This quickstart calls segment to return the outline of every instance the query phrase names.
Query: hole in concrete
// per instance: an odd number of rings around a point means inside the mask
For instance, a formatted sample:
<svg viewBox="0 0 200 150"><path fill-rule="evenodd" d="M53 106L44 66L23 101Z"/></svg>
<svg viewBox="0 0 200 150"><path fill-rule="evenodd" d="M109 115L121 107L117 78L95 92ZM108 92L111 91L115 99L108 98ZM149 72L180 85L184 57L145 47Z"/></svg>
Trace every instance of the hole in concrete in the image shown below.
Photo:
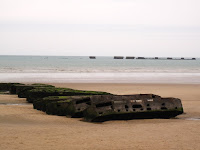
<svg viewBox="0 0 200 150"><path fill-rule="evenodd" d="M136 104L131 106L133 107L131 108L142 108L142 105Z"/></svg>
<svg viewBox="0 0 200 150"><path fill-rule="evenodd" d="M128 107L129 108L126 104L125 107L126 111L128 111Z"/></svg>
<svg viewBox="0 0 200 150"><path fill-rule="evenodd" d="M120 112L120 110L117 111Z"/></svg>
<svg viewBox="0 0 200 150"><path fill-rule="evenodd" d="M91 102L86 102L87 105L91 105Z"/></svg>
<svg viewBox="0 0 200 150"><path fill-rule="evenodd" d="M97 109L99 107L111 106L113 104L110 102L106 102L108 103L101 103L96 105Z"/></svg>
<svg viewBox="0 0 200 150"><path fill-rule="evenodd" d="M139 109L142 110L143 110L143 108Z"/></svg>
<svg viewBox="0 0 200 150"><path fill-rule="evenodd" d="M147 108L147 110L151 110L151 108Z"/></svg>
<svg viewBox="0 0 200 150"><path fill-rule="evenodd" d="M135 109L132 110L135 111Z"/></svg>
<svg viewBox="0 0 200 150"><path fill-rule="evenodd" d="M167 110L167 108L165 107L161 107L161 110Z"/></svg>
<svg viewBox="0 0 200 150"><path fill-rule="evenodd" d="M111 105L111 109L114 109L113 106L114 105Z"/></svg>
<svg viewBox="0 0 200 150"><path fill-rule="evenodd" d="M178 109L176 106L175 109Z"/></svg>
<svg viewBox="0 0 200 150"><path fill-rule="evenodd" d="M79 111L80 111L80 108L76 109Z"/></svg>
<svg viewBox="0 0 200 150"><path fill-rule="evenodd" d="M104 113L103 112L99 112L100 115Z"/></svg>
<svg viewBox="0 0 200 150"><path fill-rule="evenodd" d="M61 105L62 104L57 104L57 107L60 107Z"/></svg>
<svg viewBox="0 0 200 150"><path fill-rule="evenodd" d="M165 106L165 103L162 103L162 106Z"/></svg>
<svg viewBox="0 0 200 150"><path fill-rule="evenodd" d="M150 104L147 104L147 106L150 106Z"/></svg>

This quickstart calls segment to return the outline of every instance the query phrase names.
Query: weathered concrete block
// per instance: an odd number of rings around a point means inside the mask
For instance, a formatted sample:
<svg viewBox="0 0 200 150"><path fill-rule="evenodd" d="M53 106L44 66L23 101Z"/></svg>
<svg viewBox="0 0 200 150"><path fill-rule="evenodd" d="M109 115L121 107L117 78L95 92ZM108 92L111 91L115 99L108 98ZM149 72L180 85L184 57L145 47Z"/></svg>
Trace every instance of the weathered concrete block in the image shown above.
<svg viewBox="0 0 200 150"><path fill-rule="evenodd" d="M103 96L92 96L91 99L91 106L88 107L84 112L84 116L85 120L95 122L100 122L110 120L127 120L131 119L160 118L169 118L174 117L182 113L183 113L183 108L180 99L172 98L161 98L160 96L151 94L143 94L139 95L131 95L117 96L113 95L107 96L101 95ZM100 98L102 100L96 100Z"/></svg>
<svg viewBox="0 0 200 150"><path fill-rule="evenodd" d="M56 88L54 86L46 84L33 84L29 85L22 85L16 86L16 94L18 94L18 97L21 98L27 98L28 96L27 95L27 91L30 90L37 88L47 88L45 87Z"/></svg>
<svg viewBox="0 0 200 150"><path fill-rule="evenodd" d="M11 85L9 90L10 94L16 94L16 90L18 86L24 85L26 84L20 84L22 83L18 84L15 84Z"/></svg>
<svg viewBox="0 0 200 150"><path fill-rule="evenodd" d="M87 91L75 90L67 88L38 88L31 90L27 91L27 96L28 94L27 101L29 102L33 102L35 100L50 96L72 96L89 95L109 95L110 93L103 92L91 91Z"/></svg>
<svg viewBox="0 0 200 150"><path fill-rule="evenodd" d="M91 96L80 96L78 97L76 96L71 97L73 98L69 103L68 107L67 108L67 114L65 115L73 117L74 118L78 118L83 117L83 111L91 105Z"/></svg>
<svg viewBox="0 0 200 150"><path fill-rule="evenodd" d="M5 91L9 91L11 86L13 85L22 84L20 83L0 83L0 90Z"/></svg>
<svg viewBox="0 0 200 150"><path fill-rule="evenodd" d="M89 95L91 96L80 96L78 97L74 96L70 97L74 99L70 101L69 104L68 108L69 108L67 115L73 117L83 117L83 111L88 108L88 107L92 105L96 105L97 107L101 107L110 106L113 100L121 100L121 98L124 99L124 96L118 97L120 96L114 96L114 95L110 97L109 95L93 95L95 96ZM152 97L152 95L146 94L143 94L139 95L134 95L131 97L136 99L140 97L141 99L141 97L145 99L145 98L147 99Z"/></svg>
<svg viewBox="0 0 200 150"><path fill-rule="evenodd" d="M47 114L51 114L63 116L78 117L83 117L83 110L84 110L90 105L86 102L89 101L90 101L90 96L68 96L65 100L52 102L47 104L46 106L46 110ZM82 103L83 102L85 103Z"/></svg>
<svg viewBox="0 0 200 150"><path fill-rule="evenodd" d="M70 97L68 96L48 96L50 97L46 97L38 99L34 101L33 102L33 108L39 110L41 110L45 112L46 110L46 105L49 103L55 102L59 101L66 100Z"/></svg>
<svg viewBox="0 0 200 150"><path fill-rule="evenodd" d="M71 100L72 99L67 99L69 100L64 100L51 102L46 104L46 113L48 114L62 116L66 116L67 114L67 110L69 103Z"/></svg>

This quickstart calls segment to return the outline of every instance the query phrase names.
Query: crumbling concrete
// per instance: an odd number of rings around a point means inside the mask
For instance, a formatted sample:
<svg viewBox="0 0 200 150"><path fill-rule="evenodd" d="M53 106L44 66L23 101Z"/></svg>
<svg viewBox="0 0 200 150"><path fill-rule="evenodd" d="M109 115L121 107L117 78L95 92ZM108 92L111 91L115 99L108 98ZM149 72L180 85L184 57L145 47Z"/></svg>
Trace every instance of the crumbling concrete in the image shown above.
<svg viewBox="0 0 200 150"><path fill-rule="evenodd" d="M78 117L83 117L83 111L90 106L90 96L69 96L64 100L62 100L51 102L47 104L46 105L46 112L47 114L51 114L63 116Z"/></svg>
<svg viewBox="0 0 200 150"><path fill-rule="evenodd" d="M28 102L32 102L35 109L44 111L48 114L63 116L80 117L84 117L86 121L96 122L100 122L110 120L125 120L134 119L167 118L171 118L183 113L183 108L180 99L174 98L163 98L157 95L151 94L122 95L113 95L109 93L104 92L90 91L85 91L77 90L66 88L56 88L50 85L42 84L23 85L19 83L0 83L0 89L5 91L10 89L12 93L25 93Z"/></svg>
<svg viewBox="0 0 200 150"><path fill-rule="evenodd" d="M40 88L56 88L54 86L46 84L32 84L30 85L20 85L16 86L16 94L18 94L18 97L21 98L27 98L28 97L27 93L28 95L28 91L33 89Z"/></svg>
<svg viewBox="0 0 200 150"><path fill-rule="evenodd" d="M106 96L107 95L97 96L92 96L91 99L91 105L84 112L84 117L87 121L91 121L98 122L110 120L124 120L135 119L156 118L171 118L183 113L183 110L182 105L180 99L174 98L163 98L157 95L149 94L141 94L137 95L117 95L119 96L114 95Z"/></svg>
<svg viewBox="0 0 200 150"><path fill-rule="evenodd" d="M12 85L18 85L22 83L0 83L0 91L9 91Z"/></svg>
<svg viewBox="0 0 200 150"><path fill-rule="evenodd" d="M36 100L39 99L50 96L79 96L83 95L81 96L88 95L109 95L110 93L94 91L88 91L76 90L68 88L58 88L47 87L43 88L38 88L31 90L27 91L27 101L31 103Z"/></svg>

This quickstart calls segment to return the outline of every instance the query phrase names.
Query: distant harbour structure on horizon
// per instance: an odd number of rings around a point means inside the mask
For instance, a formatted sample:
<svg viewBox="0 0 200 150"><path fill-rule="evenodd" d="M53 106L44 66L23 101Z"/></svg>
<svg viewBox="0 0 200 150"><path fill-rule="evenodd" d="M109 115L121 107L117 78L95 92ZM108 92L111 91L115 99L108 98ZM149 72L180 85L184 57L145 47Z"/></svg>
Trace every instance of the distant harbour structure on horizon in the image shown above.
<svg viewBox="0 0 200 150"><path fill-rule="evenodd" d="M135 57L131 56L127 56L126 59L135 59Z"/></svg>
<svg viewBox="0 0 200 150"><path fill-rule="evenodd" d="M140 59L145 60L143 59L150 60L196 60L196 58L192 58L178 57L180 58L176 57L140 57L130 56L126 56L125 59ZM124 59L124 56L114 56L114 59ZM89 56L90 59L96 59L96 56Z"/></svg>
<svg viewBox="0 0 200 150"><path fill-rule="evenodd" d="M96 59L96 57L94 56L89 56L90 59Z"/></svg>
<svg viewBox="0 0 200 150"><path fill-rule="evenodd" d="M124 59L124 57L122 56L114 56L114 59Z"/></svg>
<svg viewBox="0 0 200 150"><path fill-rule="evenodd" d="M167 57L168 61L169 59L172 60L172 58L171 57Z"/></svg>
<svg viewBox="0 0 200 150"><path fill-rule="evenodd" d="M143 59L152 60L150 59L159 60L196 60L196 58L188 58L180 57L182 58L168 57L136 57L136 59Z"/></svg>
<svg viewBox="0 0 200 150"><path fill-rule="evenodd" d="M135 59L147 59L144 57L138 57Z"/></svg>

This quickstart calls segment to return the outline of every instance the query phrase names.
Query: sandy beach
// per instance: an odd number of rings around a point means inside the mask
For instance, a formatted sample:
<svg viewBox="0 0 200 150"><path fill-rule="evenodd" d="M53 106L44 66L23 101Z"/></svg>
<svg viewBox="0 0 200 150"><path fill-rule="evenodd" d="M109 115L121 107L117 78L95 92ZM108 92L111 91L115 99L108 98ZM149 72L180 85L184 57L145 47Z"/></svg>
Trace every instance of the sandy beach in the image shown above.
<svg viewBox="0 0 200 150"><path fill-rule="evenodd" d="M53 84L58 87L66 87L84 90L93 90L110 92L114 94L129 94L150 93L157 94L164 97L176 97L181 99L185 113L177 117L177 119L153 119L121 121L109 121L102 123L91 123L85 122L80 119L69 118L49 115L40 111L34 110L32 104L26 103L25 99L18 99L16 95L0 95L0 150L31 150L35 149L40 150L48 149L52 150L56 149L60 150L75 149L101 149L114 150L118 149L153 150L167 150L171 149L186 150L200 150L200 91L200 85L184 84L113 84L109 83L105 84L97 84L93 83L89 84L83 83L58 83L60 84Z"/></svg>

